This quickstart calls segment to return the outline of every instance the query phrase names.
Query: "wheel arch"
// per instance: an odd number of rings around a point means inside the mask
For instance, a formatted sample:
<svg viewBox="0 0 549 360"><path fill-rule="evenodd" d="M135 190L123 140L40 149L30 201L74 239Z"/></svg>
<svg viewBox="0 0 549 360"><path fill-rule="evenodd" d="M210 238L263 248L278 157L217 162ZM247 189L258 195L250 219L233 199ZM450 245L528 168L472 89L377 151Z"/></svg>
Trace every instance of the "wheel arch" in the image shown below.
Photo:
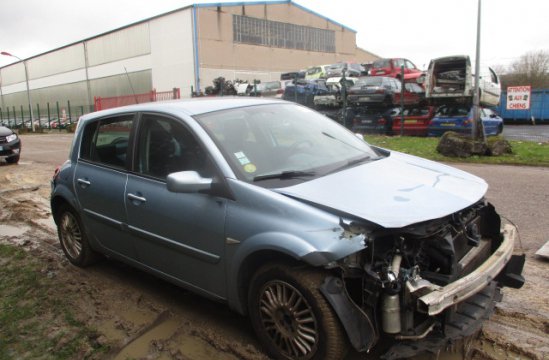
<svg viewBox="0 0 549 360"><path fill-rule="evenodd" d="M273 250L264 249L255 252L248 255L241 264L237 277L238 301L239 308L237 310L241 313L247 315L248 311L248 294L250 283L252 278L259 268L267 263L273 263L284 264L290 266L307 265L304 262L288 254Z"/></svg>
<svg viewBox="0 0 549 360"><path fill-rule="evenodd" d="M76 201L72 196L68 196L62 190L52 196L50 202L51 209L53 218L56 224L57 224L59 214L59 210L64 204L72 208L76 211L77 207Z"/></svg>

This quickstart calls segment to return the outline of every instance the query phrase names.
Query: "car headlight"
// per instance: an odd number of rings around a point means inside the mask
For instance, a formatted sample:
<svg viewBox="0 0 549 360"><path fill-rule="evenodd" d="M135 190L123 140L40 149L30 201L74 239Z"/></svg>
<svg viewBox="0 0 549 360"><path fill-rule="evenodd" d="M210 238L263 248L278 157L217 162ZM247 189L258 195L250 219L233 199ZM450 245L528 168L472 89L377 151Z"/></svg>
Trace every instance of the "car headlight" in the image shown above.
<svg viewBox="0 0 549 360"><path fill-rule="evenodd" d="M6 141L9 142L15 141L17 139L17 135L15 133L10 135L9 134L6 138Z"/></svg>

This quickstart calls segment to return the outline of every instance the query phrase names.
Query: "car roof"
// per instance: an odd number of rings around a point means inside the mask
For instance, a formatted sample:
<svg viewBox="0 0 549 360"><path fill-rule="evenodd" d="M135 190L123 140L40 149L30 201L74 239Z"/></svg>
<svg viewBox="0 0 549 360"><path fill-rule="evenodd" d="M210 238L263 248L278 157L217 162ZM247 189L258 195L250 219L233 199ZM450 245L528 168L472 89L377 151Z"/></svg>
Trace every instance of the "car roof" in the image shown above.
<svg viewBox="0 0 549 360"><path fill-rule="evenodd" d="M236 108L268 104L280 104L283 100L276 99L248 97L243 98L239 97L226 96L224 97L208 97L158 102L154 102L125 106L91 113L83 116L82 120L94 119L100 117L126 113L141 112L163 112L177 114L183 114L191 116L212 112Z"/></svg>

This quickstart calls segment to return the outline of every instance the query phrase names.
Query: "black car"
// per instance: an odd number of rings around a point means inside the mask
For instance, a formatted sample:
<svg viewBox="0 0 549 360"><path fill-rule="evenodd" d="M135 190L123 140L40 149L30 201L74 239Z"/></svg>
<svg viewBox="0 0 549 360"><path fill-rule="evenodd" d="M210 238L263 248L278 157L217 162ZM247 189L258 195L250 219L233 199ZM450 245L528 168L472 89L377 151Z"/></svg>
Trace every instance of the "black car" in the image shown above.
<svg viewBox="0 0 549 360"><path fill-rule="evenodd" d="M363 107L348 108L348 118L352 119L351 126L352 131L356 133L363 133L392 135L393 117L398 114L398 109L361 106Z"/></svg>
<svg viewBox="0 0 549 360"><path fill-rule="evenodd" d="M15 133L9 128L0 125L0 158L5 160L9 163L18 163L20 157L21 145L21 141L17 134Z"/></svg>

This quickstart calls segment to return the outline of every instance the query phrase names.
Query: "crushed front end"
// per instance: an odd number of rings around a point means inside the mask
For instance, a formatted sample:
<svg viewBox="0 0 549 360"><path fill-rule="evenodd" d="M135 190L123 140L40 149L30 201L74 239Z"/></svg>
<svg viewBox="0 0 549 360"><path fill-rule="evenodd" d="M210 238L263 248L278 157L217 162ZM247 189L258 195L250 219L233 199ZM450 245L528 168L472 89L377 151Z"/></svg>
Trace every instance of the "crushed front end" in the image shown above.
<svg viewBox="0 0 549 360"><path fill-rule="evenodd" d="M365 234L367 248L330 265L340 276L328 277L320 289L340 318L352 345L358 351L369 351L384 337L390 344L381 357L385 359L407 358L421 352L434 352L458 339L475 333L492 312L496 302L501 300L500 287L505 286L519 288L525 283L521 275L525 255L513 255L516 231L513 225L501 226L501 221L493 206L483 200L467 208L446 217L396 229L376 228L357 222L341 222L348 232Z"/></svg>

